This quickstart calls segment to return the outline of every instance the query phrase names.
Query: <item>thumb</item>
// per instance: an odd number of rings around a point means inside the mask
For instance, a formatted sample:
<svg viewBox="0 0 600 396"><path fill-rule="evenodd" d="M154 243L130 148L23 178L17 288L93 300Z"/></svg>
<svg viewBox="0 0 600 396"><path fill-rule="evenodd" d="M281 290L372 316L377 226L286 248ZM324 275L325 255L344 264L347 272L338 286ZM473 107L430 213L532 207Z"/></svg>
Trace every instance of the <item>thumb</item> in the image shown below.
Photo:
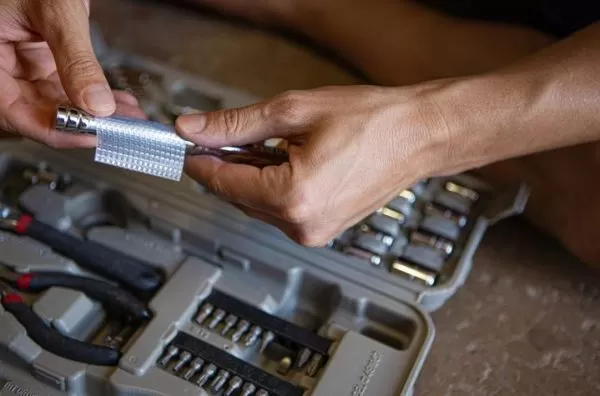
<svg viewBox="0 0 600 396"><path fill-rule="evenodd" d="M272 99L244 107L222 110L200 114L189 114L180 116L176 122L177 131L182 137L197 144L212 147L216 147L228 145L242 145L254 143L272 138L286 138L301 130L302 125L306 125L311 115L305 112L303 103L293 98L293 94L283 94Z"/></svg>
<svg viewBox="0 0 600 396"><path fill-rule="evenodd" d="M60 1L47 1L39 2L33 19L36 28L47 42L54 56L60 78L67 95L74 105L93 114L100 116L107 116L113 114L116 109L116 104L111 89L95 56L91 42L88 9L84 0L62 0Z"/></svg>

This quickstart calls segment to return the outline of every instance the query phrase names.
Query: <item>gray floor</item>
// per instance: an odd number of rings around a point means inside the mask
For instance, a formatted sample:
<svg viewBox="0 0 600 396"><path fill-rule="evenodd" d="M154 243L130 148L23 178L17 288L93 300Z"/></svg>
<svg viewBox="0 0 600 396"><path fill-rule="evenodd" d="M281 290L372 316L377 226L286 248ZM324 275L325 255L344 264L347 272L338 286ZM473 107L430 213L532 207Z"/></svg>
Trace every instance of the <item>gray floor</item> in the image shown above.
<svg viewBox="0 0 600 396"><path fill-rule="evenodd" d="M547 239L517 220L510 220L493 228L485 238L475 258L475 267L467 283L449 303L433 315L437 330L435 344L418 381L417 395L570 395L600 395L600 277L584 267ZM302 46L272 35L170 7L130 0L93 0L92 17L99 22L111 45L163 60L231 86L265 97L289 89L301 89L333 84L349 84L357 80L332 63Z"/></svg>

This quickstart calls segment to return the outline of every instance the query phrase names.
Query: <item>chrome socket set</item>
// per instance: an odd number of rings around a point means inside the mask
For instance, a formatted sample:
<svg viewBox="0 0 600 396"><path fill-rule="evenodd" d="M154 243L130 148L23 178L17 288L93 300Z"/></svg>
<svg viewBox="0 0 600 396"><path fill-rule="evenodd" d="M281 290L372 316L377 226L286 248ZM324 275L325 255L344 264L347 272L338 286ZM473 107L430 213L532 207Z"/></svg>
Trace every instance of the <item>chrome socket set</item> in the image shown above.
<svg viewBox="0 0 600 396"><path fill-rule="evenodd" d="M57 287L34 293L21 293L35 315L62 335L83 342L119 350L119 361L111 366L89 364L54 354L36 343L16 317L0 305L0 387L9 394L151 396L209 395L254 396L340 396L345 395L386 396L410 395L434 339L435 328L429 313L443 305L468 277L474 253L488 225L521 212L528 198L525 186L499 191L469 174L425 180L401 192L394 199L333 240L326 248L305 248L293 242L273 227L248 217L187 179L176 183L95 163L89 150L57 151L29 142L0 142L0 202L53 231L68 235L70 241L89 242L119 252L161 274L159 287L139 292L111 279L111 273L86 264L76 257L14 230L0 230L0 266L22 275L44 271L104 281L125 289L146 305L151 319L137 322L117 317L84 292ZM245 105L258 99L154 61L108 48L95 36L99 57L115 88L128 88L137 96L152 119L170 123L177 114ZM184 97L177 106L163 102Z"/></svg>

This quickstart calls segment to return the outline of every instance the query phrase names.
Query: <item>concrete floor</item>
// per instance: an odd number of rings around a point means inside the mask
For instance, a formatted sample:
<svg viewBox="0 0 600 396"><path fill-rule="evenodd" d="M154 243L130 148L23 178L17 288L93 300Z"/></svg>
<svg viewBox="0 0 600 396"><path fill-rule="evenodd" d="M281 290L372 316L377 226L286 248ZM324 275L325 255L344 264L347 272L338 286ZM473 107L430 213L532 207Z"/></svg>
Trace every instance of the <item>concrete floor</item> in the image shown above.
<svg viewBox="0 0 600 396"><path fill-rule="evenodd" d="M435 343L417 383L416 395L567 395L571 396L600 395L600 277L577 262L554 243L518 220L509 220L490 230L476 255L474 268L465 286L441 309L433 315L437 331ZM340 67L306 47L271 34L174 7L132 0L102 0L92 2L92 18L99 22L111 45L164 61L258 96L266 97L288 89L302 89L333 84L349 84L359 81Z"/></svg>

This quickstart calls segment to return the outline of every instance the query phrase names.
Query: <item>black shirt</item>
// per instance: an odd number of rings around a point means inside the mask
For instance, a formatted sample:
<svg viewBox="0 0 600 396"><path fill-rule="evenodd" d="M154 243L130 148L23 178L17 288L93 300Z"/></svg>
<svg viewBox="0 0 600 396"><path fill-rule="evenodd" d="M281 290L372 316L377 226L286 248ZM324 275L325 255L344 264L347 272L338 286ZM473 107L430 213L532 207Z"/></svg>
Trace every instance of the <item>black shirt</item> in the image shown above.
<svg viewBox="0 0 600 396"><path fill-rule="evenodd" d="M517 24L527 26L561 38L569 35L595 22L600 20L600 0L416 0L419 2L455 16L460 17Z"/></svg>

